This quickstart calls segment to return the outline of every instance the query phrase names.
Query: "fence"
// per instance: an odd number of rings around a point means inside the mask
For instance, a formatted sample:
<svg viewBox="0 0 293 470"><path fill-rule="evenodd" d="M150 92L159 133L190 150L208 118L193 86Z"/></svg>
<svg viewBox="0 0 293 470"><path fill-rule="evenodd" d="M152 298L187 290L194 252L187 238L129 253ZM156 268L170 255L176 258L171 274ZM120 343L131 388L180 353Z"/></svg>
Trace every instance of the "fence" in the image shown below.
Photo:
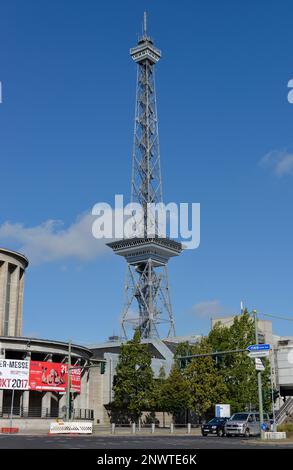
<svg viewBox="0 0 293 470"><path fill-rule="evenodd" d="M13 418L61 418L61 419L65 418L65 412L62 410L51 409L44 407L32 407L26 408L19 406L15 406L13 409ZM79 420L94 420L94 411L91 409L85 409L77 408L72 410L72 414L71 418ZM3 407L0 411L0 418L10 418L11 413L11 409L9 405L9 407Z"/></svg>
<svg viewBox="0 0 293 470"><path fill-rule="evenodd" d="M93 427L92 422L86 421L82 422L78 421L79 422L70 421L72 422L57 422L59 423L54 422L50 424L50 434L92 434L93 430Z"/></svg>
<svg viewBox="0 0 293 470"><path fill-rule="evenodd" d="M167 426L163 427L159 426L154 423L147 424L143 423L120 424L112 423L110 425L110 430L111 434L122 433L138 434L141 433L149 433L153 434L157 433L161 433L191 434L198 434L200 431L200 425L193 425L190 423L180 425L171 423Z"/></svg>

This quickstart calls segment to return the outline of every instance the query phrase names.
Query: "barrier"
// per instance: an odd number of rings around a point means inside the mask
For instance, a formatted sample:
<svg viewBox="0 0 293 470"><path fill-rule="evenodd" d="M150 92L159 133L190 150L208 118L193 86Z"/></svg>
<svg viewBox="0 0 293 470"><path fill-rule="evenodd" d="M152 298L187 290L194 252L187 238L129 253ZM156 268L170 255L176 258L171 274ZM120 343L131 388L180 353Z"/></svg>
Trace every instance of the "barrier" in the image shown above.
<svg viewBox="0 0 293 470"><path fill-rule="evenodd" d="M280 439L286 439L286 432L265 432L264 434L264 438L267 439L273 439L271 440Z"/></svg>
<svg viewBox="0 0 293 470"><path fill-rule="evenodd" d="M92 434L93 430L93 427L92 422L52 422L54 423L50 423L50 430L49 434Z"/></svg>
<svg viewBox="0 0 293 470"><path fill-rule="evenodd" d="M3 433L14 434L19 432L19 428L15 427L2 427L1 429L1 433Z"/></svg>

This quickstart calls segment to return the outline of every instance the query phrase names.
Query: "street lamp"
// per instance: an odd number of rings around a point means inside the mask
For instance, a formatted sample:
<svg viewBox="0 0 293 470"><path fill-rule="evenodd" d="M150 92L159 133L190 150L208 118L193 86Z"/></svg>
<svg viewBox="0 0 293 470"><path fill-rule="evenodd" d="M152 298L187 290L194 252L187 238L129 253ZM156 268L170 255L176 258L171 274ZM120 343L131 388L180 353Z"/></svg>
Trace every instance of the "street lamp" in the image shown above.
<svg viewBox="0 0 293 470"><path fill-rule="evenodd" d="M263 405L262 390L262 386L261 371L257 370L258 389L259 409L260 420L261 432L261 439L264 439L264 433L263 426L264 422L263 415ZM258 328L257 311L255 310L254 309L252 313L254 317L255 335L255 339L257 346L259 343Z"/></svg>
<svg viewBox="0 0 293 470"><path fill-rule="evenodd" d="M70 373L71 369L71 340L69 340L68 347L68 363L67 378L66 397L66 421L69 421L71 416L71 377Z"/></svg>

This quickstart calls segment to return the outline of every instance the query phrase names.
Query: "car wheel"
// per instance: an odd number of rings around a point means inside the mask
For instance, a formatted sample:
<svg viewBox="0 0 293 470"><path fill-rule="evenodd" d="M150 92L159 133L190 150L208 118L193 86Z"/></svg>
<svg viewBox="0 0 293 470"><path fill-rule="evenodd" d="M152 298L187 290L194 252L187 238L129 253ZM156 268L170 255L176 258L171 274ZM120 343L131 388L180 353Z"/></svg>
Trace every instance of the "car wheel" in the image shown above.
<svg viewBox="0 0 293 470"><path fill-rule="evenodd" d="M223 437L224 435L225 434L223 429L219 429L217 432L218 437Z"/></svg>
<svg viewBox="0 0 293 470"><path fill-rule="evenodd" d="M207 433L202 433L202 436L206 437L207 435Z"/></svg>
<svg viewBox="0 0 293 470"><path fill-rule="evenodd" d="M244 435L245 438L249 438L250 436L250 432L249 428L246 428Z"/></svg>

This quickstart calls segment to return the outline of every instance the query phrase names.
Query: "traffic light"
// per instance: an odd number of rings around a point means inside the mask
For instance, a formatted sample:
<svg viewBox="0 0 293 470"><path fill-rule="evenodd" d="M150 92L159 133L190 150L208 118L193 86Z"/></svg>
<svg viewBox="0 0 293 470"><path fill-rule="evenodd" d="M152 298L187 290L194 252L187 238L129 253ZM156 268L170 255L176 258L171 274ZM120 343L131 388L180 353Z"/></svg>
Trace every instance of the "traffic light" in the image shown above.
<svg viewBox="0 0 293 470"><path fill-rule="evenodd" d="M105 373L106 366L106 362L101 362L100 365L100 373L103 374Z"/></svg>
<svg viewBox="0 0 293 470"><path fill-rule="evenodd" d="M262 392L263 400L266 401L266 400L271 401L271 390L269 389L263 389Z"/></svg>
<svg viewBox="0 0 293 470"><path fill-rule="evenodd" d="M186 358L182 359L179 358L178 363L180 369L184 369L186 368L188 363Z"/></svg>
<svg viewBox="0 0 293 470"><path fill-rule="evenodd" d="M273 398L274 402L280 397L280 393L278 389L274 389L273 392Z"/></svg>
<svg viewBox="0 0 293 470"><path fill-rule="evenodd" d="M258 333L258 343L261 344L265 344L265 335L263 333L259 332Z"/></svg>

